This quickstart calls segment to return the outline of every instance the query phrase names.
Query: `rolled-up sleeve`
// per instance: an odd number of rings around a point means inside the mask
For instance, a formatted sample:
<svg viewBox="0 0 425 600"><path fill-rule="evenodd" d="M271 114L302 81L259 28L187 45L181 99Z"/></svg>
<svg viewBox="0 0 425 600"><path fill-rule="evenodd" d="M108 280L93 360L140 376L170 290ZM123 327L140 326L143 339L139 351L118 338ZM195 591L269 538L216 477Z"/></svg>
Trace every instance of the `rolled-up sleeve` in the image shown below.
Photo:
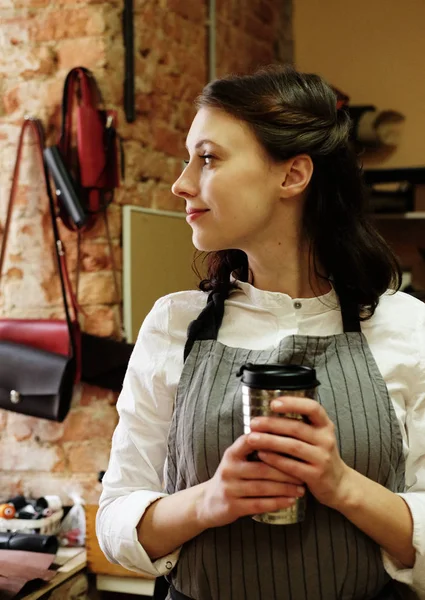
<svg viewBox="0 0 425 600"><path fill-rule="evenodd" d="M96 523L97 536L101 549L109 560L145 575L156 576L169 573L178 561L179 550L152 562L137 537L137 525L150 504L165 495L163 485L164 464L166 459L167 438L172 416L176 387L183 361L183 349L180 341L173 338L168 329L169 315L169 302L163 297L155 305L142 326L131 358L117 405L119 421L113 436L109 465L102 482L103 486ZM176 353L176 346L182 350Z"/></svg>
<svg viewBox="0 0 425 600"><path fill-rule="evenodd" d="M405 493L399 494L406 502L410 510L413 523L413 545L416 551L416 559L413 568L406 568L384 552L383 556L385 568L391 577L410 586L421 600L425 600L425 319L422 315L417 327L417 345L419 352L417 368L411 377L410 388L412 392L406 403L406 418L405 423L408 448L406 459L405 479L406 483Z"/></svg>

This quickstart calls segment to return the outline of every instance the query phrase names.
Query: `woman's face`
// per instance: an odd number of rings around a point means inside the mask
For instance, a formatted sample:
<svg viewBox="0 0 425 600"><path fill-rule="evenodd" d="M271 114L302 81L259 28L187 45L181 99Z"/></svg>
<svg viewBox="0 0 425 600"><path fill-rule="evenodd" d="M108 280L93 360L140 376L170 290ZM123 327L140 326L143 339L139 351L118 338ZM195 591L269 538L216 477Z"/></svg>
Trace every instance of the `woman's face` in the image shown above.
<svg viewBox="0 0 425 600"><path fill-rule="evenodd" d="M240 249L244 250L264 241L273 229L273 221L280 199L281 185L286 176L281 166L272 163L246 123L219 109L213 108L201 108L193 120L187 139L189 161L182 174L172 187L173 193L186 201L187 220L193 231L193 243L198 250L208 251L228 249Z"/></svg>

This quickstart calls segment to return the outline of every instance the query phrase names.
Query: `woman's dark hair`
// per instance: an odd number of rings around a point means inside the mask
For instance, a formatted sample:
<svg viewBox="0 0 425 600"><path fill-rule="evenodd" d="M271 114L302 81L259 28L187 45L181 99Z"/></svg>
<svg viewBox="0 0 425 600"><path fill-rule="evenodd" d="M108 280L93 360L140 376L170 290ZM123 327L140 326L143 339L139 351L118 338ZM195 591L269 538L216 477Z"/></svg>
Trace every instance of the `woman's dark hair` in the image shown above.
<svg viewBox="0 0 425 600"><path fill-rule="evenodd" d="M312 158L314 168L306 199L303 220L304 233L311 242L311 250L316 272L318 263L325 271L324 275L331 278L337 292L345 291L358 306L363 319L372 316L378 304L380 295L390 288L399 289L401 274L397 260L386 243L373 226L367 211L367 196L357 158L349 143L350 119L346 110L337 110L337 98L331 87L318 75L301 73L289 66L273 66L262 69L251 75L233 75L210 82L204 89L197 101L197 108L210 107L219 108L247 123L272 160L283 161L300 154L307 154ZM229 289L230 276L234 272L240 281L250 281L250 274L247 256L243 251L231 249L208 253L208 276L200 284L200 289L211 292Z"/></svg>

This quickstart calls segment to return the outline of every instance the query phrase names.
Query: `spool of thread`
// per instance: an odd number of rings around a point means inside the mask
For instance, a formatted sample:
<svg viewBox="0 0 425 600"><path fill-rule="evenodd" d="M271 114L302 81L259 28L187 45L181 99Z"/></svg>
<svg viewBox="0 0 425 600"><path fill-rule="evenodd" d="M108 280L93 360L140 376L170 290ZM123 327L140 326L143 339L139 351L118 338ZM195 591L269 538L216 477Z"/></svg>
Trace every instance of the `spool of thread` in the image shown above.
<svg viewBox="0 0 425 600"><path fill-rule="evenodd" d="M15 518L16 510L13 504L9 503L5 503L0 505L0 518L9 519Z"/></svg>
<svg viewBox="0 0 425 600"><path fill-rule="evenodd" d="M28 502L24 496L20 495L7 500L7 504L13 504L13 507L14 505L16 511L18 511L23 508L28 504Z"/></svg>
<svg viewBox="0 0 425 600"><path fill-rule="evenodd" d="M25 507L20 510L17 516L21 519L35 519L37 516L38 512L37 512L32 504L27 504Z"/></svg>
<svg viewBox="0 0 425 600"><path fill-rule="evenodd" d="M46 495L46 496L38 498L35 505L36 509L43 510L48 508L55 512L61 510L62 504L60 497L56 495Z"/></svg>

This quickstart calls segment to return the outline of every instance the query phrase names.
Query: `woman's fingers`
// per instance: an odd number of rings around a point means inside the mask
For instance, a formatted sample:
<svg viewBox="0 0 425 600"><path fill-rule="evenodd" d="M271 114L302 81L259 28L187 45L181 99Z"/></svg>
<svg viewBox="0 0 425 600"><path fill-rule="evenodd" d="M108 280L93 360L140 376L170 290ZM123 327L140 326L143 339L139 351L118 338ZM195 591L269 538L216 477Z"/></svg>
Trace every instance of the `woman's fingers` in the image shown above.
<svg viewBox="0 0 425 600"><path fill-rule="evenodd" d="M301 485L304 483L295 477L288 475L277 469L266 464L261 461L250 462L246 461L241 461L238 466L238 476L242 479L250 479L267 480L284 483L290 483L296 485Z"/></svg>
<svg viewBox="0 0 425 600"><path fill-rule="evenodd" d="M270 417L257 417L251 420L251 428L252 432L264 432L271 433L276 435L293 437L304 441L311 444L315 444L317 441L317 429L299 419L272 416Z"/></svg>
<svg viewBox="0 0 425 600"><path fill-rule="evenodd" d="M249 454L252 453L252 446L248 440L248 434L244 434L237 438L233 444L225 450L223 457L224 459L237 460L242 460L246 459Z"/></svg>
<svg viewBox="0 0 425 600"><path fill-rule="evenodd" d="M278 454L286 454L304 461L311 463L317 462L318 456L322 451L321 447L314 446L298 439L266 433L255 432L248 435L248 441L251 446L252 450L271 452Z"/></svg>
<svg viewBox="0 0 425 600"><path fill-rule="evenodd" d="M225 466L223 470L223 474L225 478L236 477L243 479L269 479L273 481L292 483L296 485L303 484L300 480L290 475L284 473L259 461L250 461L246 459L253 452L252 440L250 440L251 434L247 434L239 437L225 452L223 457Z"/></svg>
<svg viewBox="0 0 425 600"><path fill-rule="evenodd" d="M283 414L288 413L294 413L302 415L307 418L310 423L317 426L324 426L329 422L329 418L324 408L315 400L303 397L285 396L273 400L271 404L271 409L275 412Z"/></svg>

